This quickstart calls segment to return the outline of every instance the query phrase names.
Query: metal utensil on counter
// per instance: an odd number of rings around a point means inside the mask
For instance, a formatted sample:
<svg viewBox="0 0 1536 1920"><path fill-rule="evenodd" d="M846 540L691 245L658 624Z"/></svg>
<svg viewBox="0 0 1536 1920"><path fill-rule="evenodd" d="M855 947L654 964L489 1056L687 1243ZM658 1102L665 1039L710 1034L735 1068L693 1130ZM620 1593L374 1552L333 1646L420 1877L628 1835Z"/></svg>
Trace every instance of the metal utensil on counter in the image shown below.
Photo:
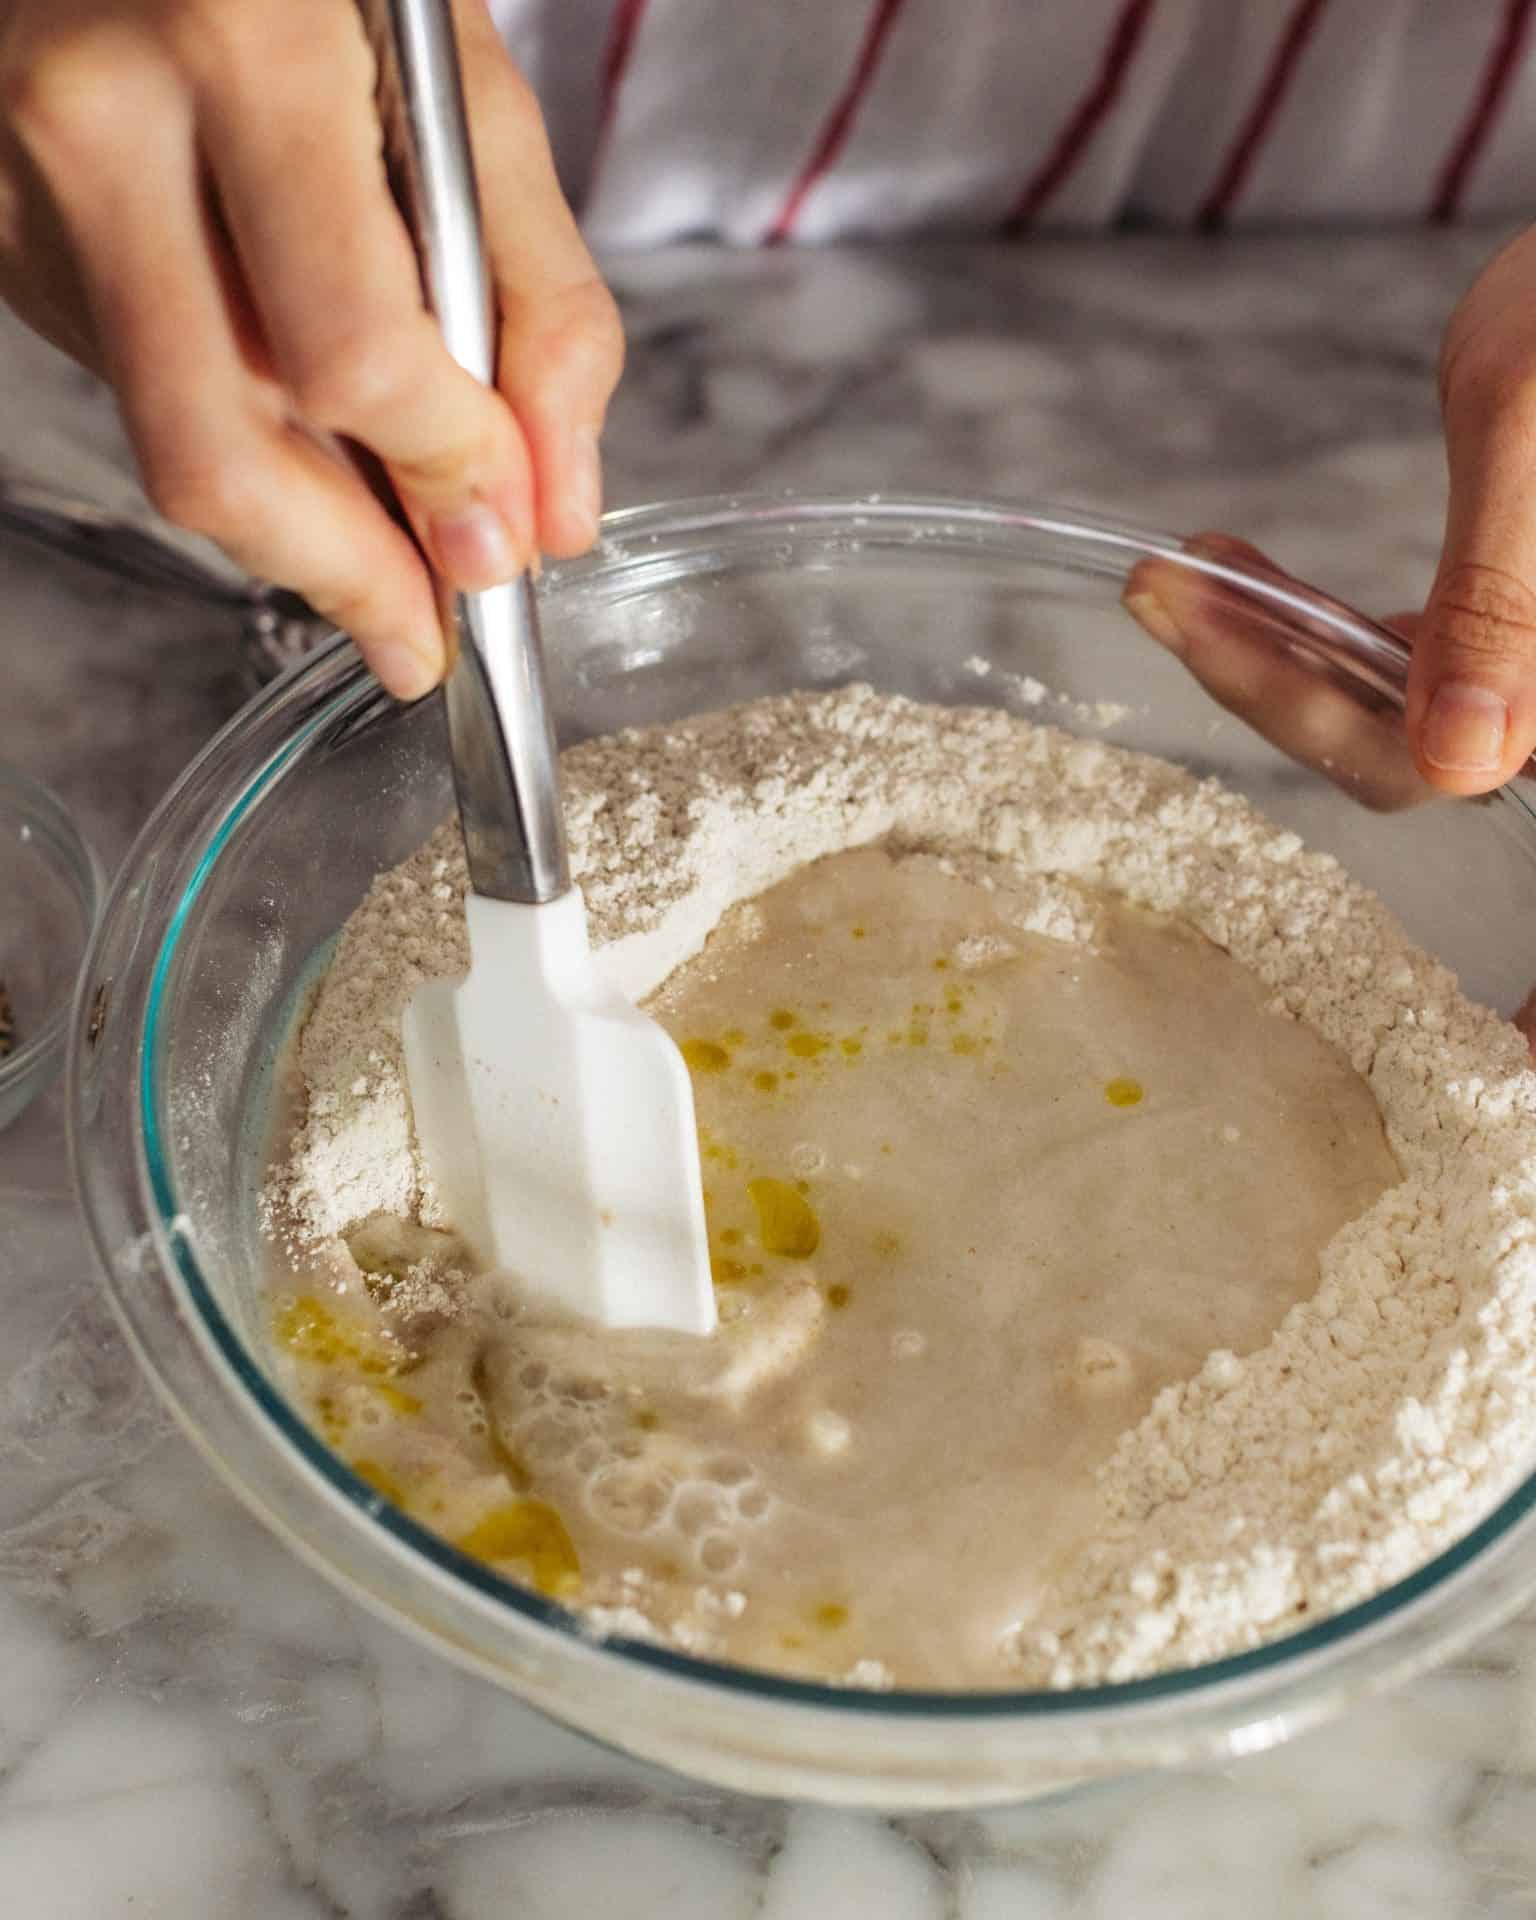
<svg viewBox="0 0 1536 1920"><path fill-rule="evenodd" d="M402 1031L419 1147L448 1214L481 1258L514 1271L533 1292L609 1326L645 1325L708 1334L716 1323L691 1083L672 1039L606 981L590 950L583 899L570 879L555 741L546 697L535 592L529 575L487 592L441 596L457 656L444 688L453 766L472 889L466 903L472 965L463 982L423 985L407 1010ZM417 247L426 297L455 359L483 383L495 381L495 318L455 40L447 0L369 0L364 6L379 63L380 112L396 191Z"/></svg>
<svg viewBox="0 0 1536 1920"><path fill-rule="evenodd" d="M146 502L140 514L91 501L43 480L13 470L0 461L0 536L15 536L126 583L209 608L210 614L232 616L240 628L242 662L250 685L261 685L335 636L335 627L293 592L245 577L201 541L187 535L185 544L157 521Z"/></svg>

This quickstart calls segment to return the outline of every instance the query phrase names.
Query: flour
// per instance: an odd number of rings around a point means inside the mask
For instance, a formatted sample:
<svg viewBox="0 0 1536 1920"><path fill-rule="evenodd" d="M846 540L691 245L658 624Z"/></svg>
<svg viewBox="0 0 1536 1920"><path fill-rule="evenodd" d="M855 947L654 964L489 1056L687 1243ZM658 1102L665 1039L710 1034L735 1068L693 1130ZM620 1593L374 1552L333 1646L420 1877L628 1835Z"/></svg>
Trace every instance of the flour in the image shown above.
<svg viewBox="0 0 1536 1920"><path fill-rule="evenodd" d="M1119 1679L1233 1653L1374 1593L1465 1533L1530 1466L1536 1451L1536 1078L1520 1035L1461 996L1451 974L1413 946L1379 900L1234 795L1170 765L989 710L935 709L853 688L787 697L577 746L563 758L574 867L605 967L637 999L698 951L723 912L824 854L876 841L1007 862L1021 926L1062 940L1092 937L1082 888L1101 889L1190 924L1260 977L1278 1009L1305 1022L1342 1052L1375 1094L1403 1179L1325 1248L1318 1288L1255 1354L1213 1353L1193 1379L1165 1389L1098 1473L1099 1524L1040 1617L1021 1625L1006 1656L1019 1683L1064 1687ZM270 1216L297 1246L321 1247L380 1213L446 1226L415 1154L399 1044L399 1014L419 981L464 970L463 858L456 828L444 828L414 857L378 880L344 931L297 1048L306 1105L289 1155L270 1185Z"/></svg>

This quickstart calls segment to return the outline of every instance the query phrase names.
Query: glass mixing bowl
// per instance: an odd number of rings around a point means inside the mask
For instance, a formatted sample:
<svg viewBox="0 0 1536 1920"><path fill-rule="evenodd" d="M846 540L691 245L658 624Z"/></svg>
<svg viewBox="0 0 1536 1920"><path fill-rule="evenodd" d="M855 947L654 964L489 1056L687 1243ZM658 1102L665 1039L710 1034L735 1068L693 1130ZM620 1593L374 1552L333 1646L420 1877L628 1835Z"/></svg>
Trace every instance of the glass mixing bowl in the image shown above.
<svg viewBox="0 0 1536 1920"><path fill-rule="evenodd" d="M0 1055L0 1129L8 1125L54 1080L62 1065L69 1010L104 884L99 864L65 806L54 794L13 767L0 764L0 897L6 904L0 919L0 1011L13 1047Z"/></svg>
<svg viewBox="0 0 1536 1920"><path fill-rule="evenodd" d="M320 956L375 874L411 852L452 806L439 700L395 706L340 640L249 704L184 774L140 837L113 890L87 967L74 1027L70 1091L75 1171L112 1296L145 1363L192 1435L267 1524L378 1611L560 1719L633 1752L737 1789L892 1807L1006 1801L1137 1768L1175 1765L1268 1745L1450 1654L1513 1610L1536 1582L1536 1475L1454 1548L1367 1603L1239 1657L1138 1682L1070 1692L866 1693L783 1679L585 1632L578 1618L460 1554L383 1501L310 1431L279 1388L265 1341L256 1194L272 1058ZM594 556L551 570L542 593L553 699L563 739L674 717L752 696L860 679L927 701L1004 704L1214 773L1375 887L1477 997L1512 1013L1536 975L1536 815L1514 788L1486 802L1406 806L1420 795L1380 761L1396 752L1403 649L1387 634L1315 594L1232 561L1057 513L970 502L786 500L692 502L613 515ZM1217 706L1174 653L1151 642L1118 604L1130 569L1166 593L1225 598L1231 647L1191 651L1191 664L1253 727ZM1255 726L1319 762L1315 773L1267 742ZM1353 785L1391 812L1369 811L1345 795Z"/></svg>

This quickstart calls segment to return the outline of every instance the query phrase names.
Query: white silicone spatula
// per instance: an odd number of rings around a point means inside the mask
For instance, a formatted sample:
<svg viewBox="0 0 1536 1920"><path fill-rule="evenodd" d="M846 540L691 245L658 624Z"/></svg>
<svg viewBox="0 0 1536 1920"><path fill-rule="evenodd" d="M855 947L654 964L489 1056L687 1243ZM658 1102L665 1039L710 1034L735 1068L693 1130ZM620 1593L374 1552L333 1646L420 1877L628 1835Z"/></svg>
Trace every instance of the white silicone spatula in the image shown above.
<svg viewBox="0 0 1536 1920"><path fill-rule="evenodd" d="M445 688L449 734L472 891L466 900L471 964L464 981L422 986L406 1012L402 1037L419 1148L449 1216L482 1259L516 1274L530 1291L608 1326L650 1326L706 1334L716 1325L692 1093L686 1066L670 1037L605 980L589 948L584 903L571 882L533 588L527 577L503 589L445 598L458 652ZM379 57L381 113L398 193L418 247L425 291L455 358L484 382L494 379L494 316L455 43L446 0L379 0L367 7Z"/></svg>

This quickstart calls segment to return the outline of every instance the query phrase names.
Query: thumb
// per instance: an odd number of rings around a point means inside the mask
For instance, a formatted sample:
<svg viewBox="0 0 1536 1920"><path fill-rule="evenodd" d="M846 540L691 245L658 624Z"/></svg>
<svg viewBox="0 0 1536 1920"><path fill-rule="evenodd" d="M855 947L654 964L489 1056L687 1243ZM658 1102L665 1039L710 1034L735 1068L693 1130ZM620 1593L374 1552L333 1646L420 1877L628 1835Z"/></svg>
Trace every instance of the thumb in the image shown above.
<svg viewBox="0 0 1536 1920"><path fill-rule="evenodd" d="M1420 773L1443 792L1466 795L1488 792L1517 773L1536 744L1536 529L1504 542L1449 543L1417 633L1410 673L1408 727Z"/></svg>
<svg viewBox="0 0 1536 1920"><path fill-rule="evenodd" d="M1536 744L1536 398L1536 389L1503 352L1464 354L1445 382L1445 423L1451 494L1441 561L1415 640L1409 681L1408 728L1420 772L1437 788L1455 794L1485 793L1517 773Z"/></svg>

